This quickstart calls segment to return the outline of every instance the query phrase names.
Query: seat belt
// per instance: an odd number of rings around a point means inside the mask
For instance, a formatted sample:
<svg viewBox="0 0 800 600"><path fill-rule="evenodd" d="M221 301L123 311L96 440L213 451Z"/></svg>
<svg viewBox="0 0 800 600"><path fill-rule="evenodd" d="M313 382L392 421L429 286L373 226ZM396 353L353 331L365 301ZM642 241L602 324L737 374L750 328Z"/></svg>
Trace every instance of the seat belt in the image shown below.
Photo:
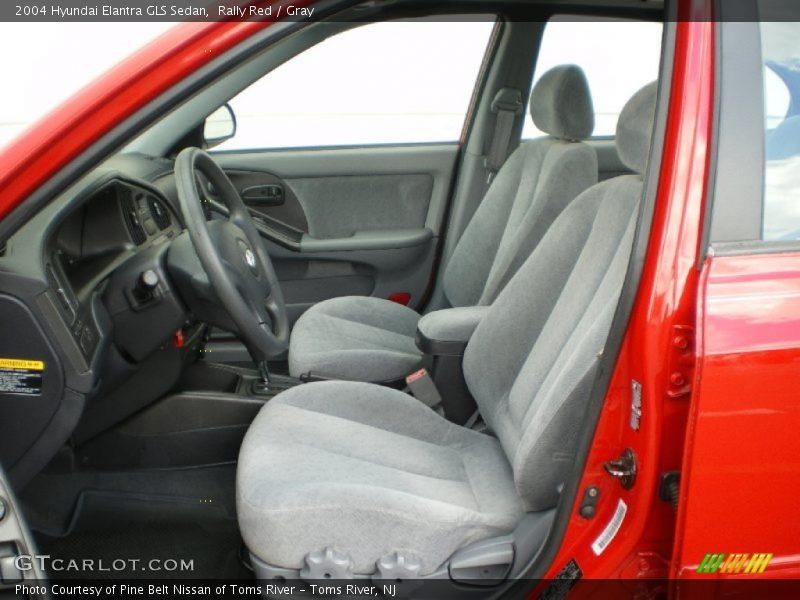
<svg viewBox="0 0 800 600"><path fill-rule="evenodd" d="M505 161L508 155L509 144L517 115L521 114L524 108L522 101L522 94L520 90L513 88L503 88L498 91L491 104L491 111L496 114L495 127L493 132L489 151L485 159L485 166L488 172L487 184L491 184L494 177Z"/></svg>
<svg viewBox="0 0 800 600"><path fill-rule="evenodd" d="M480 414L480 410L476 409L474 413L470 416L463 426L464 428L471 429L475 426L481 416Z"/></svg>
<svg viewBox="0 0 800 600"><path fill-rule="evenodd" d="M441 405L442 399L434 381L428 372L424 367L405 377L405 379L408 389L414 397L430 408L435 409Z"/></svg>

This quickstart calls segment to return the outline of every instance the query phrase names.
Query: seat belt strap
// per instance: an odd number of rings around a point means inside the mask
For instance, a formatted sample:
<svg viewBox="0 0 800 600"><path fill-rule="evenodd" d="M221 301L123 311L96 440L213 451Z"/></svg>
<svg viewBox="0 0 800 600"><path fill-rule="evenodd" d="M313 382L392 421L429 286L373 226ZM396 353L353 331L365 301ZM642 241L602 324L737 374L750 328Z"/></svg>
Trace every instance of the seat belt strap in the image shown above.
<svg viewBox="0 0 800 600"><path fill-rule="evenodd" d="M405 379L406 383L412 395L417 399L430 408L434 408L441 404L442 400L441 396L432 378L425 368L423 368L408 375Z"/></svg>
<svg viewBox="0 0 800 600"><path fill-rule="evenodd" d="M479 410L476 410L463 425L464 428L471 429L474 427L481 415Z"/></svg>
<svg viewBox="0 0 800 600"><path fill-rule="evenodd" d="M523 112L522 93L516 88L502 88L496 95L492 102L491 107L492 112L496 114L495 125L488 154L485 159L485 166L489 174L487 183L490 183L505 161L508 155L509 145L516 117Z"/></svg>

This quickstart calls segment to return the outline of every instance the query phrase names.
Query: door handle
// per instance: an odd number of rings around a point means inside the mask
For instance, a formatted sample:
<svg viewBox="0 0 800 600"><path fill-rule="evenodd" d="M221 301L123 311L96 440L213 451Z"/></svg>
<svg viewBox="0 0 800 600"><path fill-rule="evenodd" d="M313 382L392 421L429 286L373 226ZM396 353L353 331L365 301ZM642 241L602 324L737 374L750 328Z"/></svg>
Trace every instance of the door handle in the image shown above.
<svg viewBox="0 0 800 600"><path fill-rule="evenodd" d="M266 184L247 187L241 193L242 199L248 204L256 206L278 206L283 204L285 200L285 195L283 186L276 184Z"/></svg>

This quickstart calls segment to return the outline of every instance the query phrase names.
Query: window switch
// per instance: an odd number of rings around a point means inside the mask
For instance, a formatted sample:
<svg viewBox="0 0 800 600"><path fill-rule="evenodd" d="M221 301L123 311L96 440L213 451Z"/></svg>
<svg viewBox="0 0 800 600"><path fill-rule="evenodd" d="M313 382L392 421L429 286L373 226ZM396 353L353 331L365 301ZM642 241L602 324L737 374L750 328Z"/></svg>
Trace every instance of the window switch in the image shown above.
<svg viewBox="0 0 800 600"><path fill-rule="evenodd" d="M6 557L0 558L0 582L7 585L21 582L24 578L23 572L16 566L15 562L17 557L15 556L8 556Z"/></svg>

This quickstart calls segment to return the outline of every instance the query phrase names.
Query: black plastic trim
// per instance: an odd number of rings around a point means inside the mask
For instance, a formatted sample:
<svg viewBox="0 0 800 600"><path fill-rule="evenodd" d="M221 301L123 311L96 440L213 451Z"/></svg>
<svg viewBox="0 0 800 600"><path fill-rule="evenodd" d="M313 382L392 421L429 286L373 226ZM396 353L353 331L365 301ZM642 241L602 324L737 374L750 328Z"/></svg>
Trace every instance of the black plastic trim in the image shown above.
<svg viewBox="0 0 800 600"><path fill-rule="evenodd" d="M725 242L712 243L709 249L709 254L713 256L732 256L755 255L786 254L795 254L800 253L800 240L794 241L783 241L767 242L760 240L743 240L745 241Z"/></svg>
<svg viewBox="0 0 800 600"><path fill-rule="evenodd" d="M707 187L705 195L706 201L702 218L702 229L696 264L696 269L701 270L704 262L708 255L713 252L710 241L713 210L716 185L720 127L721 123L721 103L722 49L721 36L716 34L714 44L714 79L713 120L711 124L711 131L709 153L709 160L707 176ZM715 0L714 6L715 14L720 15L722 0Z"/></svg>
<svg viewBox="0 0 800 600"><path fill-rule="evenodd" d="M415 340L416 346L425 354L432 355L455 356L463 356L469 341L436 340L428 338L419 329L416 331Z"/></svg>

